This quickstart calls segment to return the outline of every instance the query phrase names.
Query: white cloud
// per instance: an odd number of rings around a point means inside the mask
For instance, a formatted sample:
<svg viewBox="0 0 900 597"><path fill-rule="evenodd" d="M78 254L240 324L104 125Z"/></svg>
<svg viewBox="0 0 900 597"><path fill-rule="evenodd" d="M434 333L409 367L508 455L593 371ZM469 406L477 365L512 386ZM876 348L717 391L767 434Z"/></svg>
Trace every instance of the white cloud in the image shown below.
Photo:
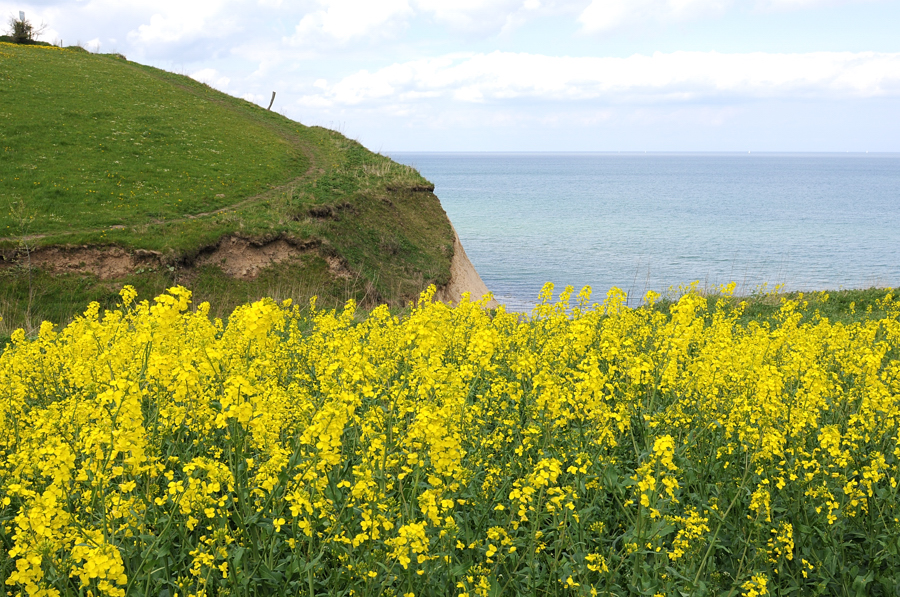
<svg viewBox="0 0 900 597"><path fill-rule="evenodd" d="M296 31L290 42L295 45L306 45L323 39L332 40L343 45L352 40L372 36L380 36L412 15L412 11L406 0L320 0L322 9L306 14L296 26Z"/></svg>
<svg viewBox="0 0 900 597"><path fill-rule="evenodd" d="M316 0L321 8L303 15L290 42L294 45L311 45L323 40L346 44L354 40L376 37L391 37L401 30L413 24L417 18L430 19L442 26L470 36L474 34L494 34L513 25L518 25L549 11L575 14L582 9L587 0L455 0L451 2L444 0Z"/></svg>
<svg viewBox="0 0 900 597"><path fill-rule="evenodd" d="M519 53L494 52L489 54L459 54L395 64L373 72L359 71L331 85L317 80L321 93L303 98L303 105L373 105L427 98L443 97L462 102L499 102L513 100L567 101L596 100L612 103L643 103L704 101L712 99L777 98L823 98L900 96L900 53L877 53L821 52L798 54L687 52L633 56L626 58L558 57Z"/></svg>
<svg viewBox="0 0 900 597"><path fill-rule="evenodd" d="M306 108L330 108L334 103L324 97L317 95L308 95L300 97L297 103L300 106ZM244 97L250 101L254 101L246 97Z"/></svg>
<svg viewBox="0 0 900 597"><path fill-rule="evenodd" d="M741 4L735 0L591 0L590 4L579 14L578 20L586 32L601 32L646 22L665 22L719 16ZM820 6L873 1L871 0L756 0L745 4L754 10L773 11L808 9Z"/></svg>
<svg viewBox="0 0 900 597"><path fill-rule="evenodd" d="M242 99L255 104L262 105L266 100L265 96L260 94L247 93L242 96Z"/></svg>
<svg viewBox="0 0 900 597"><path fill-rule="evenodd" d="M128 38L131 43L140 45L171 44L198 38L215 37L223 37L237 30L237 24L233 19L221 16L222 8L227 2L223 0L212 2L164 2L150 18L148 23L144 23L128 33Z"/></svg>
<svg viewBox="0 0 900 597"><path fill-rule="evenodd" d="M437 21L456 29L471 31L472 30L495 29L503 26L511 15L524 8L527 3L532 11L537 8L534 1L512 0L455 0L451 2L444 0L416 0L417 7L422 11L431 15Z"/></svg>
<svg viewBox="0 0 900 597"><path fill-rule="evenodd" d="M437 23L470 37L474 34L479 35L492 35L510 30L537 19L553 15L575 16L584 9L589 0L457 0L450 2L443 0L411 0L418 13L429 17Z"/></svg>
<svg viewBox="0 0 900 597"><path fill-rule="evenodd" d="M205 68L188 75L190 77L197 81L211 86L221 90L225 90L230 82L230 77L222 76L216 69L210 68Z"/></svg>
<svg viewBox="0 0 900 597"><path fill-rule="evenodd" d="M577 19L587 32L605 31L636 23L650 21L669 21L722 15L731 4L733 0L593 0Z"/></svg>
<svg viewBox="0 0 900 597"><path fill-rule="evenodd" d="M808 8L812 8L818 6L844 4L856 2L866 2L872 0L756 0L757 7L765 9L784 10L792 10Z"/></svg>

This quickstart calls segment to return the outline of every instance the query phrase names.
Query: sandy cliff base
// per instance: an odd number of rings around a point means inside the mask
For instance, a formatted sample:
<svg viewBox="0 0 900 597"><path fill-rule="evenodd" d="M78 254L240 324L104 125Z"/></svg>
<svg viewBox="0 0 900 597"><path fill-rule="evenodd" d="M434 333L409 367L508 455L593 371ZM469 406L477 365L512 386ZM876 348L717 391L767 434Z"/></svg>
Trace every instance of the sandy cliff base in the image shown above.
<svg viewBox="0 0 900 597"><path fill-rule="evenodd" d="M448 303L455 304L461 300L464 293L469 292L471 301L476 301L490 292L466 254L458 235L454 228L454 252L451 263L451 278L449 283L437 291L435 299ZM486 306L493 308L498 306L497 301L491 300Z"/></svg>

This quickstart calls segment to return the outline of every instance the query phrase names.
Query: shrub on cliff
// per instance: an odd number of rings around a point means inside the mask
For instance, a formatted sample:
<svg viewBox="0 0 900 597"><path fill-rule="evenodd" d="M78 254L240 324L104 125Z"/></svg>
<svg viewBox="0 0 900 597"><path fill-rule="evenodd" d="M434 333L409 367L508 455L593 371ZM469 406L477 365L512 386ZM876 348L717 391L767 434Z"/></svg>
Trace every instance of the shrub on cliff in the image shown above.
<svg viewBox="0 0 900 597"><path fill-rule="evenodd" d="M9 42L20 44L30 44L37 43L36 37L43 31L44 26L36 27L20 13L20 18L10 17L8 24L7 37Z"/></svg>

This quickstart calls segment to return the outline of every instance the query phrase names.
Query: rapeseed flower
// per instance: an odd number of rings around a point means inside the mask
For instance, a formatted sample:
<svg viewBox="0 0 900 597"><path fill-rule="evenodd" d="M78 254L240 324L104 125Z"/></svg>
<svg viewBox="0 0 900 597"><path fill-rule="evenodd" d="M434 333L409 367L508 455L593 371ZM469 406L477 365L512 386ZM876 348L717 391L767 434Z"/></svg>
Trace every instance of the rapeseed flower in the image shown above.
<svg viewBox="0 0 900 597"><path fill-rule="evenodd" d="M401 319L380 306L361 318L353 302L337 312L266 299L237 308L225 322L210 318L208 304L193 306L191 292L177 286L151 303L126 286L119 308L103 312L95 302L62 330L45 322L34 338L17 329L0 358L0 574L9 593L24 596L218 595L250 591L259 594L445 595L449 587L464 595L519 594L624 594L627 586L658 594L732 591L755 597L782 591L848 593L869 582L897 583L898 557L872 546L891 544L900 530L897 480L900 475L900 309L890 293L881 302L883 317L836 324L807 311L802 299L784 302L772 319L741 324L742 305L689 292L668 309L627 307L623 292L612 289L602 304L590 304L590 290L565 289L555 304L548 284L530 318L467 300L454 307L433 301L433 288Z"/></svg>

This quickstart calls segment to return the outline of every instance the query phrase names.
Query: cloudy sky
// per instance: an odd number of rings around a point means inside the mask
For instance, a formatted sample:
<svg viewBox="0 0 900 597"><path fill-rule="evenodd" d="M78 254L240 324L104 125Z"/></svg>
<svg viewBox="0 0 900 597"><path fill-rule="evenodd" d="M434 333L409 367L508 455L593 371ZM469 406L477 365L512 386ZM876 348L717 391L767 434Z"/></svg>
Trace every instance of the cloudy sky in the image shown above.
<svg viewBox="0 0 900 597"><path fill-rule="evenodd" d="M57 0L0 2L0 14L10 18L23 10L30 21L47 25L42 40L84 45L91 51L124 53L129 59L188 75L235 96L266 105L273 90L278 94L273 108L298 121L337 129L377 151L900 151L900 0Z"/></svg>

